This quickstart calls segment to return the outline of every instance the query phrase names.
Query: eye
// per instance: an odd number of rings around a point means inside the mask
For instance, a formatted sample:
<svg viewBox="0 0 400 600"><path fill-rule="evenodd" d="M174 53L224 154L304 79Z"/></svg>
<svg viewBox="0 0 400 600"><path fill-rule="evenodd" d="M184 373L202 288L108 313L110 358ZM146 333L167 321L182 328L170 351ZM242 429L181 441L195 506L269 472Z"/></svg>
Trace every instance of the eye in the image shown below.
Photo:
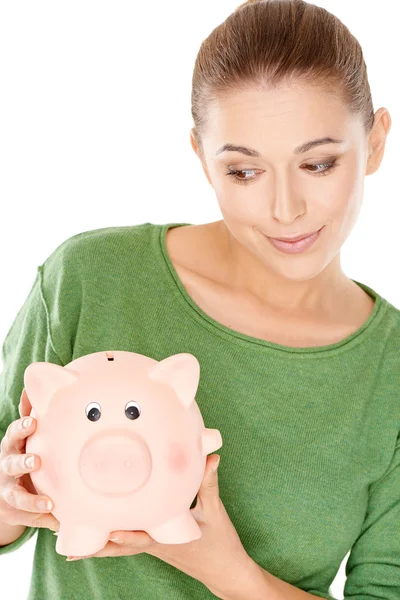
<svg viewBox="0 0 400 600"><path fill-rule="evenodd" d="M258 178L255 176L247 178L241 178L237 176L239 175L249 173L256 173L262 171L255 169L249 169L239 170L231 169L225 174L228 176L232 176L235 183L237 183L240 185L247 185ZM337 158L330 161L331 162L312 164L306 164L305 166L309 171L308 167L314 169L320 167L326 167L322 170L310 171L313 175L317 176L325 176L338 165Z"/></svg>
<svg viewBox="0 0 400 600"><path fill-rule="evenodd" d="M334 168L339 164L335 158L334 160L325 163L309 164L305 165L305 167L310 167L314 168L319 167L326 167L321 171L314 171L313 173L317 176L323 175L322 176L326 175Z"/></svg>
<svg viewBox="0 0 400 600"><path fill-rule="evenodd" d="M239 184L246 185L252 182L255 178L255 177L246 179L238 178L237 175L252 172L256 172L258 171L254 169L246 170L239 170L231 169L225 174L228 176L232 176L234 180L234 182Z"/></svg>
<svg viewBox="0 0 400 600"><path fill-rule="evenodd" d="M101 414L101 408L99 404L95 402L92 402L87 406L85 410L87 418L91 421L96 421L100 418Z"/></svg>
<svg viewBox="0 0 400 600"><path fill-rule="evenodd" d="M140 406L137 402L133 401L131 401L126 404L125 410L125 414L127 418L133 420L137 419L140 415L141 414L141 410Z"/></svg>

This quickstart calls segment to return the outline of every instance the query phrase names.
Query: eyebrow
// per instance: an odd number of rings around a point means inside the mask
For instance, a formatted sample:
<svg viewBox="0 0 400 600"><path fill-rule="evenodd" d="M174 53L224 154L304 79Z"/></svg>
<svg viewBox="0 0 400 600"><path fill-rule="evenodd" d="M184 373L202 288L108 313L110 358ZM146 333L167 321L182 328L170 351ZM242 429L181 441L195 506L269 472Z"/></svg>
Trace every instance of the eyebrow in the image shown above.
<svg viewBox="0 0 400 600"><path fill-rule="evenodd" d="M339 144L344 143L344 140L336 139L329 137L325 137L316 139L306 142L299 146L294 149L294 154L299 154L304 153L308 151L317 146L328 144ZM255 157L261 157L261 153L254 149L242 146L229 143L222 146L216 153L216 155L220 154L226 151L232 151L239 152L248 156Z"/></svg>

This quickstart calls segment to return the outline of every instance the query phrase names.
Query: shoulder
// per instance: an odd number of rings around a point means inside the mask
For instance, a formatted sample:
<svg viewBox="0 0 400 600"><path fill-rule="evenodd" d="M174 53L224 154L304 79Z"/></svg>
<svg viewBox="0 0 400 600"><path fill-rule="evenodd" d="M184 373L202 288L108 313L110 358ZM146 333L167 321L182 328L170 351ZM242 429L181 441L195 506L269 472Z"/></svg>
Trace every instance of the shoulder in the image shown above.
<svg viewBox="0 0 400 600"><path fill-rule="evenodd" d="M400 309L387 300L385 298L384 301L386 305L386 314L385 314L387 326L386 328L388 332L388 341L390 340L392 344L398 345L398 349L400 350ZM400 351L399 354L400 357Z"/></svg>
<svg viewBox="0 0 400 600"><path fill-rule="evenodd" d="M147 273L142 273L143 262L138 256L148 250L149 241L156 238L158 226L151 223L144 223L136 225L121 227L107 227L78 233L64 240L47 258L38 268L39 276L40 293L47 312L49 325L55 346L65 365L72 359L76 335L85 312L97 311L104 304L103 300L113 293L118 297L128 296L122 286L132 283L131 291L137 290ZM151 264L151 255L148 260Z"/></svg>
<svg viewBox="0 0 400 600"><path fill-rule="evenodd" d="M384 309L382 317L375 328L374 339L375 346L371 357L379 367L380 379L386 389L388 387L397 390L400 385L400 310L389 301L383 298ZM396 391L396 397L400 411L400 403L398 395ZM399 413L399 427L400 425L400 412Z"/></svg>
<svg viewBox="0 0 400 600"><path fill-rule="evenodd" d="M63 241L47 258L40 268L46 272L59 273L67 269L71 271L92 269L97 265L104 267L110 264L111 260L117 260L124 257L128 252L132 258L143 246L148 248L148 241L154 230L158 226L149 222L128 226L114 226L85 231L74 235Z"/></svg>

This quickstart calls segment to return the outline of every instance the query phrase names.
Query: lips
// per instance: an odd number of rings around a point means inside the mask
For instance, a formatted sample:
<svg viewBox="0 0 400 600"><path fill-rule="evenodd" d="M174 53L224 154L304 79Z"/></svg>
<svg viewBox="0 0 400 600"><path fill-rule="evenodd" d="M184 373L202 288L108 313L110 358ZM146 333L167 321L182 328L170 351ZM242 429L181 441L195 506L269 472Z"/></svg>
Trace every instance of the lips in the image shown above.
<svg viewBox="0 0 400 600"><path fill-rule="evenodd" d="M313 235L319 231L320 230L315 230L317 231L309 232L311 233L302 234L298 236L290 238L271 238L279 241L288 242L294 242L299 240L304 239ZM269 237L271 236L266 236Z"/></svg>
<svg viewBox="0 0 400 600"><path fill-rule="evenodd" d="M265 239L277 249L281 252L288 254L295 254L304 252L310 248L316 243L319 238L324 227L313 234L307 237L303 238L297 241L288 242L279 240L269 237L265 236Z"/></svg>

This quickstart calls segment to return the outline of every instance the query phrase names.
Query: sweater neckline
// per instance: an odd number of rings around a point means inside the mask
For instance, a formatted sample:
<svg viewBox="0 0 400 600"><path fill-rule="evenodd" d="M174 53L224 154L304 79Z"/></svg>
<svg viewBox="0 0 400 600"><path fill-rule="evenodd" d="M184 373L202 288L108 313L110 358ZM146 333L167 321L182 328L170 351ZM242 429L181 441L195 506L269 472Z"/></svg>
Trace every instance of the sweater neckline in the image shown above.
<svg viewBox="0 0 400 600"><path fill-rule="evenodd" d="M164 260L167 275L177 295L182 301L182 305L195 319L214 333L234 343L241 343L248 346L249 344L295 354L336 353L344 346L348 349L359 343L369 335L381 319L388 305L384 298L372 288L354 279L350 279L360 287L374 299L374 306L369 316L359 328L348 336L341 340L332 344L306 347L293 347L254 337L230 328L216 320L202 310L194 301L186 290L168 254L166 244L166 234L169 228L191 225L191 223L172 222L159 225L156 225L158 236L158 245Z"/></svg>

